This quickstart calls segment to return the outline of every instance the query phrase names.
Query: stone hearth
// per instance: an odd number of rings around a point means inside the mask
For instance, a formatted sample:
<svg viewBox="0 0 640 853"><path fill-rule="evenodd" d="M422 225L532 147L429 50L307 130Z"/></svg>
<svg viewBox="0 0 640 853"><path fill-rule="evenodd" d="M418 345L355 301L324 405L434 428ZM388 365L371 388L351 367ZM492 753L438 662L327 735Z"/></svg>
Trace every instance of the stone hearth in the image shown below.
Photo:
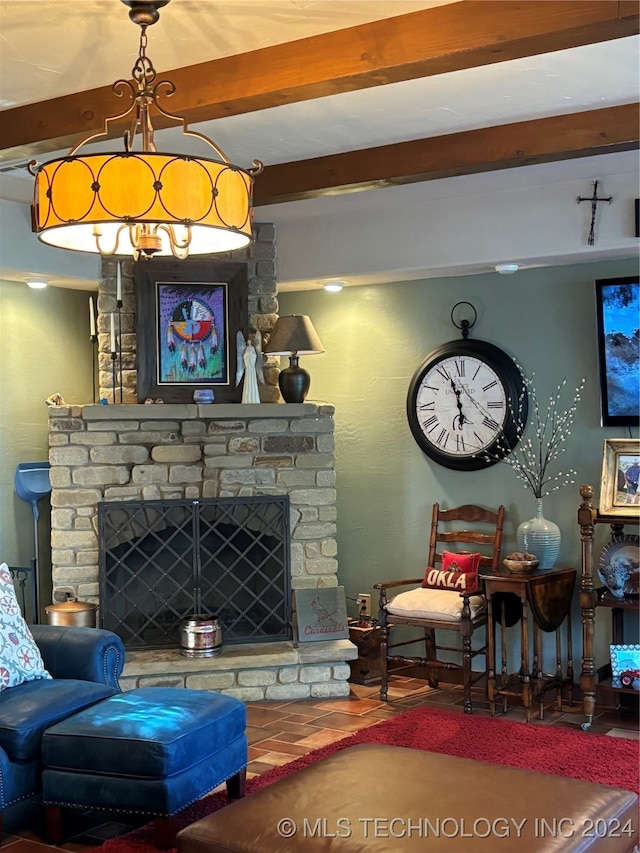
<svg viewBox="0 0 640 853"><path fill-rule="evenodd" d="M219 656L203 659L188 659L180 655L179 650L138 651L128 653L121 684L124 689L146 686L169 686L213 690L234 696L244 701L275 701L311 698L348 696L350 669L347 661L357 659L357 648L347 639L314 643L308 643L295 648L292 642L283 642L224 646Z"/></svg>

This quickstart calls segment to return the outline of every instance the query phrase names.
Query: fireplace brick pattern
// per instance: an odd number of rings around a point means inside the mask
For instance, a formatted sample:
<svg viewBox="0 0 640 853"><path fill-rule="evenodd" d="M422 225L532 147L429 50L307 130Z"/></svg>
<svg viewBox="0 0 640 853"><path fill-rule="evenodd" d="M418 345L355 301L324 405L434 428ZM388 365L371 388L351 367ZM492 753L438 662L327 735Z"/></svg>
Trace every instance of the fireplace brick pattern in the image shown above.
<svg viewBox="0 0 640 853"><path fill-rule="evenodd" d="M66 406L49 408L52 576L55 599L60 600L68 590L81 600L99 602L97 505L100 501L210 498L261 495L288 495L291 507L291 589L337 586L336 502L334 452L334 406L323 404L266 404ZM252 650L243 645L220 657L192 662L180 657L178 651L129 653L123 686L162 684L218 689L247 700L348 695L349 668L344 662L358 656L350 641L282 646Z"/></svg>

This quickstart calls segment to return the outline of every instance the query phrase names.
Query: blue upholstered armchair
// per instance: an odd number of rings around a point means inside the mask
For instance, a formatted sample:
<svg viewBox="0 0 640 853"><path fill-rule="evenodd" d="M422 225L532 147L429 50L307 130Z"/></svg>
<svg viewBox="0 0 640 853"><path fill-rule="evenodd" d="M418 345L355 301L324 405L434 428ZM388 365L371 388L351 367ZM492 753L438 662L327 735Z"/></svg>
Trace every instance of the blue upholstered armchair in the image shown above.
<svg viewBox="0 0 640 853"><path fill-rule="evenodd" d="M34 625L30 629L41 653L45 667L53 678L30 681L0 691L0 833L4 817L8 818L18 810L18 805L39 794L41 789L41 744L43 732L52 725L120 691L118 680L123 670L125 655L124 647L119 637L111 632L95 628Z"/></svg>

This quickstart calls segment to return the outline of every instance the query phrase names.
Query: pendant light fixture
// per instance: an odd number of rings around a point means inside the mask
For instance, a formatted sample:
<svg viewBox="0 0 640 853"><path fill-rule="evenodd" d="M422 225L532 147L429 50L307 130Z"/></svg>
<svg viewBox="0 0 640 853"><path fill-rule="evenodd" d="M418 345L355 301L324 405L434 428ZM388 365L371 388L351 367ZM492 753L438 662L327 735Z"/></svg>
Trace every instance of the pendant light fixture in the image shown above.
<svg viewBox="0 0 640 853"><path fill-rule="evenodd" d="M117 80L111 88L118 97L128 96L130 103L123 112L105 119L102 131L87 136L64 157L39 165L33 160L28 167L36 179L32 209L33 229L42 242L61 248L104 255L132 255L136 259L172 255L180 260L192 255L231 251L252 244L252 196L254 176L262 171L262 162L254 160L251 168L243 169L232 164L222 150L206 136L188 129L184 119L168 112L159 104L159 97L170 97L177 89L170 80L156 80L156 72L146 52L148 27L159 19L159 10L170 0L120 0L130 8L129 18L141 28L138 56L132 70L132 80ZM158 153L150 114L154 111L182 126L183 135L199 139L213 148L215 156L208 158L191 155ZM78 153L87 143L108 137L110 122L131 122L124 134L124 152Z"/></svg>

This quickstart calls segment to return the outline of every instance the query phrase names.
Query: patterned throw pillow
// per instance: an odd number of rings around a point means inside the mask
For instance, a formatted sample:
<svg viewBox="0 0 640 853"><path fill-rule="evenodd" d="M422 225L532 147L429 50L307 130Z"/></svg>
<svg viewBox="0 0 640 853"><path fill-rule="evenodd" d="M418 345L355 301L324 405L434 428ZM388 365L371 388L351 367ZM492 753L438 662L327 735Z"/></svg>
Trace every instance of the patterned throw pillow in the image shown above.
<svg viewBox="0 0 640 853"><path fill-rule="evenodd" d="M478 572L468 572L447 570L431 567L427 567L424 579L422 583L422 588L445 590L459 592L467 592L478 589Z"/></svg>
<svg viewBox="0 0 640 853"><path fill-rule="evenodd" d="M469 572L478 572L481 557L481 553L455 553L442 550L442 571Z"/></svg>
<svg viewBox="0 0 640 853"><path fill-rule="evenodd" d="M478 589L478 571L480 563L481 554L468 552L456 553L443 550L441 557L441 569L427 566L422 584L423 588L446 590L460 592Z"/></svg>
<svg viewBox="0 0 640 853"><path fill-rule="evenodd" d="M45 670L43 660L26 622L21 614L11 576L7 564L3 562L0 566L0 690L19 685L24 682L39 679L48 679L52 676Z"/></svg>

